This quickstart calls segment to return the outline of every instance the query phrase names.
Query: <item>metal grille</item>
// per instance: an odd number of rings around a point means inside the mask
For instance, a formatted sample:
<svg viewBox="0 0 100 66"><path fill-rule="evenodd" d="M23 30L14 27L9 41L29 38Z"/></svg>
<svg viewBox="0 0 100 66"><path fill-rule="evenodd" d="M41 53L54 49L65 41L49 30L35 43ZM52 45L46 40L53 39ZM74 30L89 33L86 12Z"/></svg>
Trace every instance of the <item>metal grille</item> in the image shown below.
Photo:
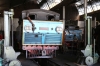
<svg viewBox="0 0 100 66"><path fill-rule="evenodd" d="M55 51L50 50L46 50L46 55L42 55L42 50L31 50L29 51L30 50L26 51L26 58L53 58L51 57L55 56L56 51L54 50Z"/></svg>
<svg viewBox="0 0 100 66"><path fill-rule="evenodd" d="M45 39L45 44L61 44L61 43L62 39L61 41L62 35L63 34L46 34Z"/></svg>
<svg viewBox="0 0 100 66"><path fill-rule="evenodd" d="M24 40L25 43L23 44L42 44L42 35L40 34L29 33L25 33L25 39L24 37L25 41Z"/></svg>

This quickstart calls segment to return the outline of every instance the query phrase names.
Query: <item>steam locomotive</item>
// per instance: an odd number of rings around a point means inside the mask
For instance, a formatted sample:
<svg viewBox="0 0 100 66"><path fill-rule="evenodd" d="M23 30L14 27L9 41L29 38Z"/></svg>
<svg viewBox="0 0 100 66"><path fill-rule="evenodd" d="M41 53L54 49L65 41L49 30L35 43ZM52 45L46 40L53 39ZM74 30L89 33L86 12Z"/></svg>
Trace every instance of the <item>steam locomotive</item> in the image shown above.
<svg viewBox="0 0 100 66"><path fill-rule="evenodd" d="M60 45L62 45L63 32L64 28L63 30L64 25L63 21L60 21L60 14L59 14L55 12L41 9L29 9L31 10L26 10L22 11L21 18L19 18L19 26L17 28L17 41L20 45L19 49L20 47L21 49L26 51L26 58L54 58L52 57L56 56L56 50L58 50Z"/></svg>

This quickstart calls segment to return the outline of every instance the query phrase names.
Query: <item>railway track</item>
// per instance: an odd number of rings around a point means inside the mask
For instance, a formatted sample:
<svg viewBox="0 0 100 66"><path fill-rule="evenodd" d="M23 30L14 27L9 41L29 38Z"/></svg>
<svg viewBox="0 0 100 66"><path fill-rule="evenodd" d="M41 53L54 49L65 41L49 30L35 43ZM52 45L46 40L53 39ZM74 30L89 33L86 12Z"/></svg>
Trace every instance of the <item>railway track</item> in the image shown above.
<svg viewBox="0 0 100 66"><path fill-rule="evenodd" d="M45 58L39 59L26 59L23 55L21 56L17 59L21 62L22 66L77 66L77 65L71 62L66 61L66 59L65 59L51 58L52 59L48 58L50 59Z"/></svg>
<svg viewBox="0 0 100 66"><path fill-rule="evenodd" d="M56 59L58 60L52 59L47 59L47 62L48 66L71 66L69 63L65 62L61 61L63 60L60 60Z"/></svg>
<svg viewBox="0 0 100 66"><path fill-rule="evenodd" d="M26 60L25 55L21 54L18 58L18 59L21 63L22 66L41 66L33 59L27 59Z"/></svg>

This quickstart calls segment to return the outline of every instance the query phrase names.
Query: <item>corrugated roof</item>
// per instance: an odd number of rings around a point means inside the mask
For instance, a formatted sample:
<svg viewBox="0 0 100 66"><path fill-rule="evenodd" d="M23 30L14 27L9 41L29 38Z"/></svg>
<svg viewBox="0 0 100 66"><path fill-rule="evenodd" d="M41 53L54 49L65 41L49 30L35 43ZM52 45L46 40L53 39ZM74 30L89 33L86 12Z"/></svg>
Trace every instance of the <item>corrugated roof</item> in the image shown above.
<svg viewBox="0 0 100 66"><path fill-rule="evenodd" d="M41 5L41 9L49 10L55 6L63 1L64 0L48 0L42 7Z"/></svg>
<svg viewBox="0 0 100 66"><path fill-rule="evenodd" d="M88 1L87 4L87 13L90 13L95 11L100 10L100 1L98 0L90 0L92 1ZM83 3L80 1L78 2L76 2L76 6L79 12L79 15L83 15L84 13L84 4L83 6L84 2Z"/></svg>

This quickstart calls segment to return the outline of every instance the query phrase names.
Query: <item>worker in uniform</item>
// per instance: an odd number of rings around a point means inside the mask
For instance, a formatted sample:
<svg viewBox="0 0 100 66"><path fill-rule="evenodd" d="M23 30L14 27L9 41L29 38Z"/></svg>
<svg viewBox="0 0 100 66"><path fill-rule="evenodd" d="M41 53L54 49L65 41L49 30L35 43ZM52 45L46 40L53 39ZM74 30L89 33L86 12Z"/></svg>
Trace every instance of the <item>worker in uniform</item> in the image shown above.
<svg viewBox="0 0 100 66"><path fill-rule="evenodd" d="M22 26L21 28L22 21L20 20L18 21L19 27L16 28L17 31L16 34L17 46L16 44L17 48L16 49L21 51L22 49L21 38L20 39L21 34L21 30Z"/></svg>

